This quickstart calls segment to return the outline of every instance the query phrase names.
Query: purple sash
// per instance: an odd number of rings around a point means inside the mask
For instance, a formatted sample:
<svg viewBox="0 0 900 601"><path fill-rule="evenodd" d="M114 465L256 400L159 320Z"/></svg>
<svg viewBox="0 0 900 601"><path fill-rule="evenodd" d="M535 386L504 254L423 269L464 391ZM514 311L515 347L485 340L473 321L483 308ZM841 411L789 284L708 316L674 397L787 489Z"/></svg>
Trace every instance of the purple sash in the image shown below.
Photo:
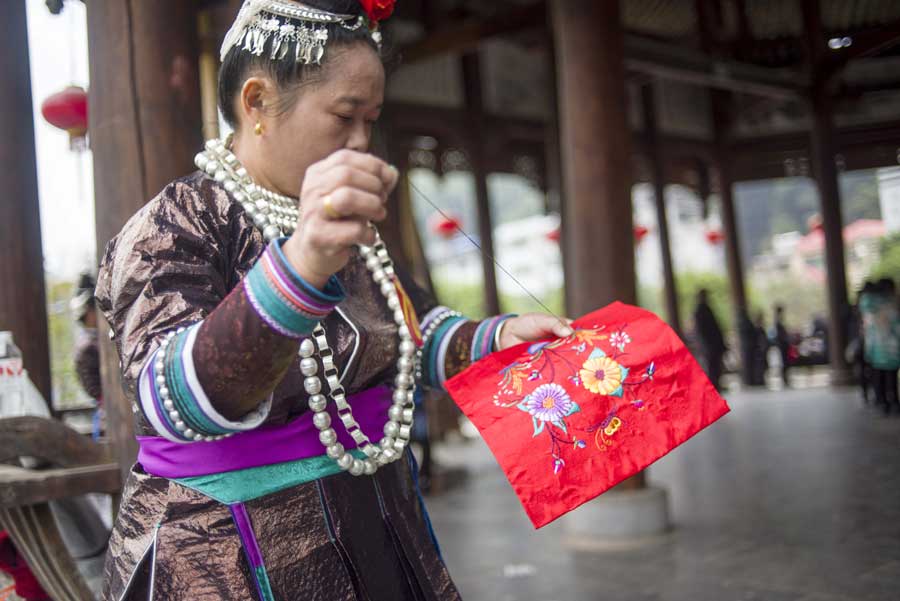
<svg viewBox="0 0 900 601"><path fill-rule="evenodd" d="M137 460L146 472L156 476L173 479L216 474L298 460L323 455L325 450L318 438L319 431L314 426L311 412L307 412L289 423L281 425L267 425L217 441L179 444L161 437L137 436L140 447ZM348 398L359 426L375 445L383 438L383 429L392 400L392 390L386 386L366 390ZM327 410L332 417L333 425L339 440L348 450L358 446L343 427L333 404L329 404Z"/></svg>

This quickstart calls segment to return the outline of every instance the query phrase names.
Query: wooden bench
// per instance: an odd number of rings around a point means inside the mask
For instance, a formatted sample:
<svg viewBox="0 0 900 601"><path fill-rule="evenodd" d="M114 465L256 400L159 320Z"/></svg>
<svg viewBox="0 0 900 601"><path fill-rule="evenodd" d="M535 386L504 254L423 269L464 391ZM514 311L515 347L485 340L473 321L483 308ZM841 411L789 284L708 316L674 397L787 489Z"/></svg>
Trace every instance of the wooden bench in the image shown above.
<svg viewBox="0 0 900 601"><path fill-rule="evenodd" d="M56 601L89 601L95 598L64 542L49 503L89 493L114 493L113 507L116 507L122 484L118 465L111 460L111 453L106 445L96 443L55 420L35 417L0 418L0 529L5 529L45 590ZM27 469L19 466L19 458L31 457L46 465L47 469Z"/></svg>

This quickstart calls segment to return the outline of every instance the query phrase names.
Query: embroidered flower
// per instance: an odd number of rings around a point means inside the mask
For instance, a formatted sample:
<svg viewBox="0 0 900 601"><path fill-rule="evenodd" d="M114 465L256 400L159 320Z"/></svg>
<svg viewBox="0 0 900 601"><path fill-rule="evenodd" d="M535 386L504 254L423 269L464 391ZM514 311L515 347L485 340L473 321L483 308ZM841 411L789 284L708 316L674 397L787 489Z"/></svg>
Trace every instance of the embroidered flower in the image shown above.
<svg viewBox="0 0 900 601"><path fill-rule="evenodd" d="M360 3L370 20L376 23L387 18L393 13L395 2L395 0L360 0Z"/></svg>
<svg viewBox="0 0 900 601"><path fill-rule="evenodd" d="M542 377L540 372L534 369L528 378L528 381L531 381L539 379Z"/></svg>
<svg viewBox="0 0 900 601"><path fill-rule="evenodd" d="M648 379L652 380L655 374L656 370L655 362L651 362L649 366L647 367L646 371L646 375Z"/></svg>
<svg viewBox="0 0 900 601"><path fill-rule="evenodd" d="M613 347L618 349L620 352L624 352L626 345L631 342L630 336L625 332L620 330L612 334L609 339L610 343Z"/></svg>
<svg viewBox="0 0 900 601"><path fill-rule="evenodd" d="M631 401L631 405L637 409L640 410L644 409L645 405L645 401L640 399L635 400Z"/></svg>
<svg viewBox="0 0 900 601"><path fill-rule="evenodd" d="M589 358L583 365L580 374L584 387L595 394L606 395L614 395L621 390L622 384L625 374L622 367L614 360L606 356Z"/></svg>
<svg viewBox="0 0 900 601"><path fill-rule="evenodd" d="M575 404L563 388L557 384L545 384L536 389L522 402L527 412L538 420L548 422L556 422L569 414Z"/></svg>
<svg viewBox="0 0 900 601"><path fill-rule="evenodd" d="M607 339L608 335L600 332L605 332L605 326L594 325L592 328L577 328L573 334L574 340L583 341L591 344L597 341Z"/></svg>
<svg viewBox="0 0 900 601"><path fill-rule="evenodd" d="M560 385L553 383L548 383L537 388L516 405L519 409L530 414L533 422L535 437L544 431L545 426L549 423L567 433L567 428L564 418L581 410L578 404L574 402L566 391Z"/></svg>

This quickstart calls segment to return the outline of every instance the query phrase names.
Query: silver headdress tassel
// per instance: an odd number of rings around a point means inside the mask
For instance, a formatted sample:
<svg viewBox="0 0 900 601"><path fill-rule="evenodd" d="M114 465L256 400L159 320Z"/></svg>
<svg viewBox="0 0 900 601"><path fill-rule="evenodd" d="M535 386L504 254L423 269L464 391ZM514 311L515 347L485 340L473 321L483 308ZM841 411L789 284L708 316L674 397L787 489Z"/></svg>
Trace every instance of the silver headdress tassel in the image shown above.
<svg viewBox="0 0 900 601"><path fill-rule="evenodd" d="M273 61L289 58L301 64L321 64L328 38L327 24L338 24L347 30L354 31L368 24L365 16L338 14L312 8L291 0L245 0L235 22L226 35L221 50L220 57L222 61L233 47L237 47L261 57L266 51L266 44L272 40L268 54ZM371 35L380 48L381 34L376 29Z"/></svg>

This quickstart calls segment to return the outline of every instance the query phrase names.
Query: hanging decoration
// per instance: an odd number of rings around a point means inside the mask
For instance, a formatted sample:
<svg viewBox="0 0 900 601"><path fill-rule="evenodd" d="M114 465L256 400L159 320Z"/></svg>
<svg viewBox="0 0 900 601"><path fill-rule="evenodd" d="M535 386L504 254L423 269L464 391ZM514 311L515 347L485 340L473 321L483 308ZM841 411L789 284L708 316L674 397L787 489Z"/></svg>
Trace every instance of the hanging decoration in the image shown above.
<svg viewBox="0 0 900 601"><path fill-rule="evenodd" d="M561 226L555 228L546 234L548 240L559 243L561 239L562 230L561 232Z"/></svg>
<svg viewBox="0 0 900 601"><path fill-rule="evenodd" d="M710 229L706 231L705 236L708 242L713 245L717 245L721 244L724 240L725 236L721 229Z"/></svg>
<svg viewBox="0 0 900 601"><path fill-rule="evenodd" d="M634 240L639 245L649 232L649 228L643 225L637 224L633 226Z"/></svg>
<svg viewBox="0 0 900 601"><path fill-rule="evenodd" d="M457 235L461 228L461 224L459 219L452 215L446 214L440 214L434 213L430 220L430 228L432 232L446 240L450 239Z"/></svg>
<svg viewBox="0 0 900 601"><path fill-rule="evenodd" d="M83 88L76 86L71 86L49 97L41 104L41 111L45 120L53 126L66 131L69 135L71 148L75 150L84 150L88 126L88 94Z"/></svg>

